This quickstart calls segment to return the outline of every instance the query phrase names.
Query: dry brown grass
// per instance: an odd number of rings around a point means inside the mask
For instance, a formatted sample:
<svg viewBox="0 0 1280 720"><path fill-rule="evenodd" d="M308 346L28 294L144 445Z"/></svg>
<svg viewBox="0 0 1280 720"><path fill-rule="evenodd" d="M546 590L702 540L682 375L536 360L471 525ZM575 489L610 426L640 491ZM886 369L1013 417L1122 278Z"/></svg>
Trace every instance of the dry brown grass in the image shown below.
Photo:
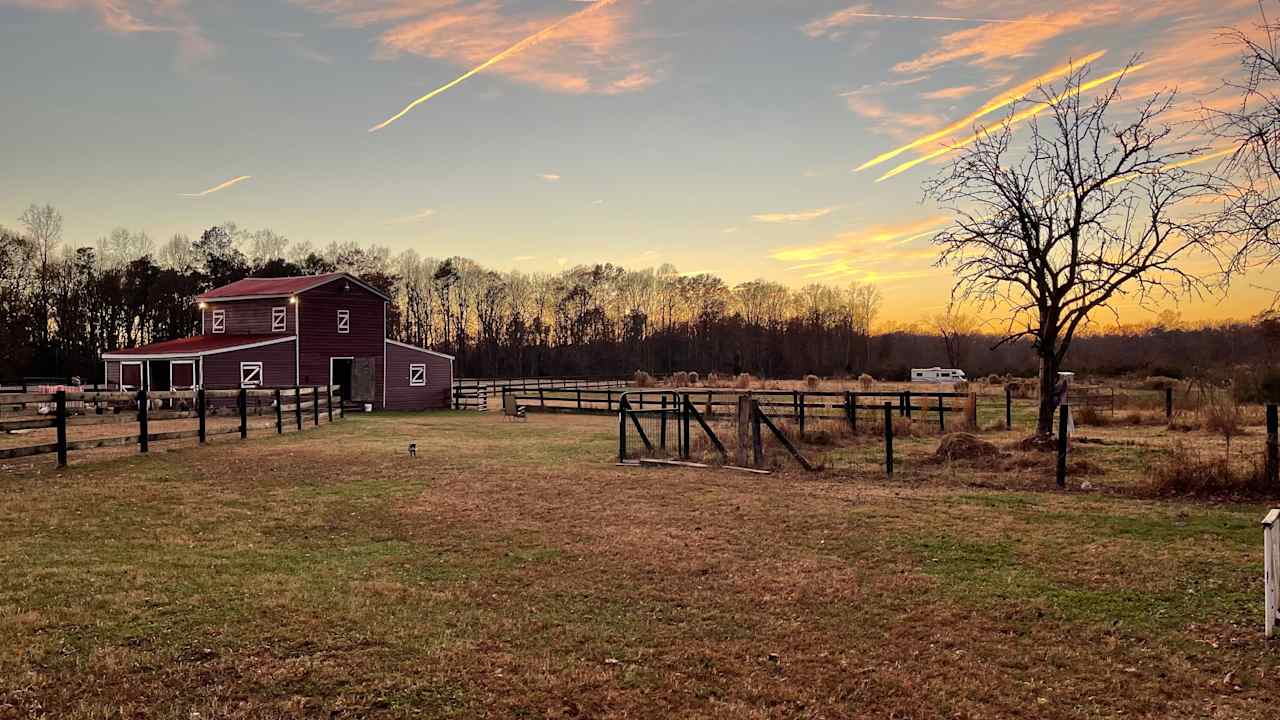
<svg viewBox="0 0 1280 720"><path fill-rule="evenodd" d="M888 483L876 472L803 474L786 462L768 479L710 470L616 468L611 455L615 423L608 418L537 416L519 426L472 413L359 417L317 432L95 463L59 473L42 466L0 476L0 717L106 718L445 717L909 717L913 718L1262 717L1271 706L1280 659L1259 636L1257 518L1260 508L1042 492L995 492L973 486L1017 479L1018 470L921 463L938 440L903 438L900 475ZM1103 445L1081 460L1117 464ZM419 442L418 461L402 453L408 441ZM1052 681L1036 680L1036 669L1052 666Z"/></svg>

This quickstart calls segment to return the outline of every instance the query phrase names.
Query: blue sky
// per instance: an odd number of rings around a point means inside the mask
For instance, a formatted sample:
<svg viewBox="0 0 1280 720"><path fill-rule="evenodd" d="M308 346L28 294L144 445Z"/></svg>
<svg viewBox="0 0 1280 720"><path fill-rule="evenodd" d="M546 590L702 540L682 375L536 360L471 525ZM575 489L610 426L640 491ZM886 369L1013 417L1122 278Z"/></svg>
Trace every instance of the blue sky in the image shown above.
<svg viewBox="0 0 1280 720"><path fill-rule="evenodd" d="M1257 5L1247 0L1041 3L1018 0L901 2L607 0L598 6L570 0L223 0L0 0L0 88L4 93L5 172L0 177L0 222L13 225L26 204L51 202L64 211L68 241L88 245L117 225L144 231L158 240L228 220L317 244L353 240L436 256L464 255L498 268L549 271L568 264L607 261L642 267L670 261L683 271L712 271L732 283L763 276L790 284L880 282L895 317L920 316L942 308L950 285L947 272L932 268L927 232L947 217L921 202L921 186L945 156L878 183L876 177L938 144L929 143L860 173L852 170L873 157L967 117L992 99L1067 62L1098 53L1097 74L1121 68L1134 52L1153 62L1126 82L1134 95L1176 84L1187 106L1224 101L1219 82L1233 71L1234 52L1216 36L1222 26L1252 22ZM552 34L420 105L381 131L367 131L419 97L565 17ZM1266 277L1239 283L1226 303L1186 305L1187 318L1249 315L1268 299ZM251 178L201 197L186 197L247 174Z"/></svg>

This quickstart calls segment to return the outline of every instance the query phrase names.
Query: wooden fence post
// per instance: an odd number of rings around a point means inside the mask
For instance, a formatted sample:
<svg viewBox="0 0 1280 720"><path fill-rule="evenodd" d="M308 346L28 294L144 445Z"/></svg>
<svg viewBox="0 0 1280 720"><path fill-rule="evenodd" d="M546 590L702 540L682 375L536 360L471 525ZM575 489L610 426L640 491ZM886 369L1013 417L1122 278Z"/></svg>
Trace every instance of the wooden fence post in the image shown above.
<svg viewBox="0 0 1280 720"><path fill-rule="evenodd" d="M1004 388L1005 392L1005 404L1006 430L1012 430L1012 385L1006 384Z"/></svg>
<svg viewBox="0 0 1280 720"><path fill-rule="evenodd" d="M295 417L296 429L300 431L303 429L302 410L302 404L300 390L300 386L295 386Z"/></svg>
<svg viewBox="0 0 1280 720"><path fill-rule="evenodd" d="M331 425L333 421L333 410L332 406L333 386L331 384L326 386L326 404L327 420Z"/></svg>
<svg viewBox="0 0 1280 720"><path fill-rule="evenodd" d="M313 426L318 427L320 423L319 387L313 385L312 389L313 421Z"/></svg>
<svg viewBox="0 0 1280 720"><path fill-rule="evenodd" d="M149 452L148 404L149 403L147 391L144 389L138 391L137 399L138 405L139 445L139 449L141 453Z"/></svg>
<svg viewBox="0 0 1280 720"><path fill-rule="evenodd" d="M1066 483L1068 440L1067 436L1069 413L1069 406L1065 403L1060 406L1059 428L1057 448L1057 456L1056 479L1058 487L1064 488Z"/></svg>
<svg viewBox="0 0 1280 720"><path fill-rule="evenodd" d="M966 406L966 420L969 427L976 431L980 429L978 422L978 395L975 391L968 394L968 403Z"/></svg>
<svg viewBox="0 0 1280 720"><path fill-rule="evenodd" d="M66 390L58 390L55 395L57 460L58 467L65 467L67 463L67 413Z"/></svg>
<svg viewBox="0 0 1280 720"><path fill-rule="evenodd" d="M885 468L887 476L892 476L894 468L893 439L893 421L892 404L889 402L884 402L884 409Z"/></svg>
<svg viewBox="0 0 1280 720"><path fill-rule="evenodd" d="M207 441L207 401L204 387L202 386L197 391L198 438L198 443L204 445Z"/></svg>
<svg viewBox="0 0 1280 720"><path fill-rule="evenodd" d="M247 389L242 387L240 390L238 397L240 424L239 430L241 439L247 439L247 433L248 429L247 422Z"/></svg>
<svg viewBox="0 0 1280 720"><path fill-rule="evenodd" d="M1275 488L1280 482L1280 413L1276 404L1272 403L1266 406L1266 423L1267 437L1265 451L1265 472L1268 488Z"/></svg>
<svg viewBox="0 0 1280 720"><path fill-rule="evenodd" d="M277 434L283 434L283 425L282 402L281 393L279 388L274 389L274 399Z"/></svg>

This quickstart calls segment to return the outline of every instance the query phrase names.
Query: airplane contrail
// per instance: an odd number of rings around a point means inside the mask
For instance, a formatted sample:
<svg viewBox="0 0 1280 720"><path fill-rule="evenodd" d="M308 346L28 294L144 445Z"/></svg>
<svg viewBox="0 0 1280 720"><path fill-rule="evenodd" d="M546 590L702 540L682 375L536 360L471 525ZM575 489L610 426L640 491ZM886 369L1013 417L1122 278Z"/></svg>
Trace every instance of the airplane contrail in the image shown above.
<svg viewBox="0 0 1280 720"><path fill-rule="evenodd" d="M942 16L905 15L861 12L842 12L840 17L855 17L879 19L914 20L956 22L969 22L987 24L1019 24L1054 25L1045 21L1025 19L1000 19Z"/></svg>
<svg viewBox="0 0 1280 720"><path fill-rule="evenodd" d="M1058 95L1047 102L1037 103L1034 107L1015 114L997 123L996 128L1003 129L1035 116L1049 108L1052 104L1092 89L1130 73L1137 72L1151 64L1143 63L1126 68L1082 84ZM934 151L899 165L875 180L878 183L898 175L918 165L973 143L990 132L985 127L963 141L940 148Z"/></svg>
<svg viewBox="0 0 1280 720"><path fill-rule="evenodd" d="M181 193L180 196L190 198L203 197L230 187L246 180L251 179L252 176L244 175L232 179L198 193Z"/></svg>
<svg viewBox="0 0 1280 720"><path fill-rule="evenodd" d="M1017 101L1041 82L1059 77L1096 60L1105 55L1106 51L1102 50L1091 54L1081 59L1053 69L1037 77L1023 83L990 100L976 111L962 119L942 129L917 139L907 144L881 154L855 168L855 172L861 171L887 161L907 151L940 139L954 132L969 129L973 121L990 114Z"/></svg>
<svg viewBox="0 0 1280 720"><path fill-rule="evenodd" d="M596 0L590 6L559 20L534 34L523 39L448 83L413 101L396 114L369 129L371 133L382 129L401 118L417 106L458 85L475 75L511 56L534 46L560 27L609 5L615 4L618 0Z"/></svg>

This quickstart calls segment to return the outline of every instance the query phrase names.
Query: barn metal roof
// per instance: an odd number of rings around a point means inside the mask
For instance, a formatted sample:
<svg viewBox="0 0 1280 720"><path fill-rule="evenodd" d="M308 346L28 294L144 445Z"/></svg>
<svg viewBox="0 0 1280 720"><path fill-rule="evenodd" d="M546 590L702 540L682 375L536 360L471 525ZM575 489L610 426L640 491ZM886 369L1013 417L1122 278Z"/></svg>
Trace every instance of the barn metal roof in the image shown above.
<svg viewBox="0 0 1280 720"><path fill-rule="evenodd" d="M297 277L265 278L246 278L209 291L197 297L197 301L244 299L267 297L281 297L299 294L339 279L345 279L355 283L389 301L390 299L386 294L346 272L337 272L317 275Z"/></svg>
<svg viewBox="0 0 1280 720"><path fill-rule="evenodd" d="M253 347L294 340L295 336L253 334L245 335L225 335L219 334L195 336L165 341L137 347L120 349L102 355L103 359L126 359L168 357L187 357L214 354L249 347Z"/></svg>

